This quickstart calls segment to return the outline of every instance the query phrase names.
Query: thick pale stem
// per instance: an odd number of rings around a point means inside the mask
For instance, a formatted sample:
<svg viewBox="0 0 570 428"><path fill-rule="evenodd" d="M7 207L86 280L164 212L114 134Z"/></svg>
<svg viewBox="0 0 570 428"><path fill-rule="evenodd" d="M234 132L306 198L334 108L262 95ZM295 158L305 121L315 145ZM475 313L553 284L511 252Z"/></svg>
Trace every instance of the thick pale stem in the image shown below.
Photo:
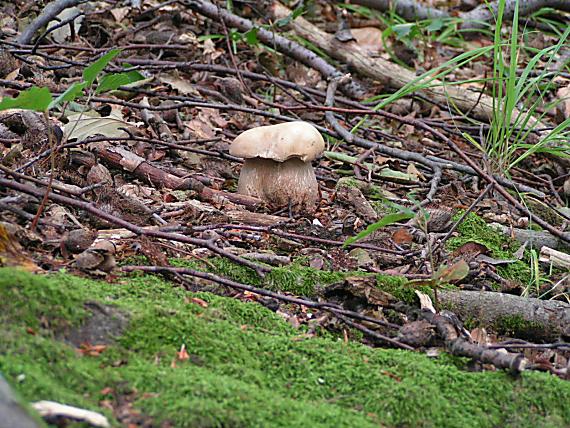
<svg viewBox="0 0 570 428"><path fill-rule="evenodd" d="M257 197L265 201L274 208L284 207L290 205L295 212L305 211L311 212L315 210L320 198L317 181L311 163L306 163L297 158L293 158L283 162L277 162L270 159L253 158L246 159L241 171L238 186L238 193Z"/></svg>

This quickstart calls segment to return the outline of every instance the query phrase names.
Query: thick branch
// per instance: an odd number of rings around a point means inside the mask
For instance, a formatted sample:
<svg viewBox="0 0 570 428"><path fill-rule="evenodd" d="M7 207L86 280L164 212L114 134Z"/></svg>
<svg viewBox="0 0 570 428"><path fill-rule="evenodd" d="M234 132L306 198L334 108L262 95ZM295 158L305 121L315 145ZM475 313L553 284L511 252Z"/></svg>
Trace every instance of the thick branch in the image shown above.
<svg viewBox="0 0 570 428"><path fill-rule="evenodd" d="M346 63L362 75L381 81L394 88L401 88L418 78L413 72L382 58L373 58L354 43L348 45L337 40L334 36L323 31L302 17L298 17L290 23L296 33L325 51L333 57ZM417 92L439 104L454 106L464 112L469 112L476 117L485 120L490 120L493 116L493 99L487 95L469 91L457 86L448 85L437 79L429 80L431 87ZM290 15L291 11L276 1L273 8L274 17L281 19ZM513 121L517 118L520 112L513 109Z"/></svg>
<svg viewBox="0 0 570 428"><path fill-rule="evenodd" d="M421 5L418 0L353 0L352 3L364 6L384 12L393 10L399 15L408 21L423 20L433 18L451 18L449 12ZM470 11L461 13L459 17L463 19L462 29L468 29L475 30L484 28L485 24L493 22L498 10L498 1L487 3L486 1ZM531 14L543 8L551 8L562 11L570 12L570 2L567 0L525 0L519 2L519 16L523 17ZM507 21L511 21L514 15L515 7L517 0L506 0L505 9L503 20Z"/></svg>
<svg viewBox="0 0 570 428"><path fill-rule="evenodd" d="M475 319L485 326L500 327L513 327L508 333L522 338L547 341L563 336L570 337L570 304L559 301L535 299L501 293L470 291L441 291L438 295L442 304L447 307L463 318Z"/></svg>

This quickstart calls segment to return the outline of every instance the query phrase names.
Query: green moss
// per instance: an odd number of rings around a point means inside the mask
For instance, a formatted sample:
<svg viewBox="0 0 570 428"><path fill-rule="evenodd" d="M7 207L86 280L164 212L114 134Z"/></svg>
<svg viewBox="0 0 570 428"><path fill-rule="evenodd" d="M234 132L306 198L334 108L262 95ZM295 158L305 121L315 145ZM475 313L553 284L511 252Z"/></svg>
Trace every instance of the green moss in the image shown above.
<svg viewBox="0 0 570 428"><path fill-rule="evenodd" d="M306 339L274 313L259 305L203 293L189 293L158 278L139 274L121 278L115 283L97 282L59 274L47 278L0 268L0 311L4 319L0 327L0 370L26 400L50 399L104 413L118 426L109 409L99 407L100 401L132 400L134 409L153 419L153 427L165 423L178 427L253 426L292 427L415 426L419 427L568 426L570 422L570 384L545 373L528 372L516 379L502 372L469 373L445 359L435 360L418 353L365 347L359 344L324 338ZM97 357L82 356L69 345L54 338L53 327L78 325L88 314L83 304L89 300L113 306L128 314L129 325L120 337ZM184 343L190 358L176 361L177 352ZM50 316L48 325L37 319ZM28 328L38 329L30 335Z"/></svg>
<svg viewBox="0 0 570 428"><path fill-rule="evenodd" d="M419 300L414 290L418 290L429 295L433 300L433 290L431 287L423 285L414 285L414 283L407 280L406 278L398 276L383 275L379 274L376 278L378 287L394 296L397 299L409 304L416 305Z"/></svg>
<svg viewBox="0 0 570 428"><path fill-rule="evenodd" d="M357 188L369 199L375 200L384 206L384 210L385 212L388 208L385 203L386 201L386 193L381 187L374 184L359 180L352 176L348 177L343 177L338 180L336 187L337 189L342 186ZM350 175L353 174L352 170L346 172Z"/></svg>
<svg viewBox="0 0 570 428"><path fill-rule="evenodd" d="M523 338L528 337L536 337L533 331L539 332L539 333L544 331L545 327L539 323L526 320L521 315L514 315L512 316L507 316L500 318L496 321L494 326L498 334L514 337L519 337Z"/></svg>
<svg viewBox="0 0 570 428"><path fill-rule="evenodd" d="M474 242L485 246L490 252L490 256L499 259L512 259L515 251L520 247L519 243L511 239L499 231L488 225L485 220L473 213L470 213L458 228L459 236L449 239L446 245L447 249L452 251L469 242ZM500 275L507 279L516 280L521 283L526 284L531 276L530 267L524 261L518 261L502 266L497 266L497 270ZM461 213L459 213L454 217L454 221L458 219Z"/></svg>
<svg viewBox="0 0 570 428"><path fill-rule="evenodd" d="M319 292L324 286L343 280L346 274L341 272L325 271L293 265L284 267L276 268L267 275L264 285L268 288L274 290L288 292L302 296L313 296Z"/></svg>
<svg viewBox="0 0 570 428"><path fill-rule="evenodd" d="M347 273L328 271L323 271L307 267L301 266L302 261L298 261L289 266L273 268L264 278L260 278L255 271L247 267L232 262L224 258L209 258L206 263L197 261L177 260L173 260L172 264L176 266L190 268L200 270L217 274L233 280L239 282L258 287L262 287L270 290L288 292L302 296L314 296L324 286L342 280Z"/></svg>
<svg viewBox="0 0 570 428"><path fill-rule="evenodd" d="M245 266L240 265L222 257L213 257L203 260L171 259L170 261L173 266L193 269L213 273L238 282L256 286L261 286L262 280L254 270Z"/></svg>

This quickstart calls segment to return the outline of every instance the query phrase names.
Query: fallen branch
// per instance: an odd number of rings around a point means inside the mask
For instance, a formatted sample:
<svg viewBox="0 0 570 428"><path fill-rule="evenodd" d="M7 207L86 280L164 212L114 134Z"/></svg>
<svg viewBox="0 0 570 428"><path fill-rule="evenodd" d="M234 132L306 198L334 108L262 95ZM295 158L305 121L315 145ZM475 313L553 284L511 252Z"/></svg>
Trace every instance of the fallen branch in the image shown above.
<svg viewBox="0 0 570 428"><path fill-rule="evenodd" d="M553 300L543 300L493 292L465 291L441 291L438 296L442 305L449 308L464 319L473 319L478 321L484 326L506 326L510 325L517 328L507 333L530 340L550 341L561 336L570 337L570 304Z"/></svg>
<svg viewBox="0 0 570 428"><path fill-rule="evenodd" d="M543 246L540 251L539 261L550 264L555 267L562 268L570 271L570 255L553 249L545 246Z"/></svg>
<svg viewBox="0 0 570 428"><path fill-rule="evenodd" d="M507 369L516 373L523 371L526 367L528 362L522 354L518 354L506 353L499 350L492 349L470 342L458 333L458 330L450 319L444 315L440 314L436 314L430 311L425 310L421 312L421 317L435 326L438 333L445 343L447 350L454 355L468 357L485 364L491 364L498 368Z"/></svg>
<svg viewBox="0 0 570 428"><path fill-rule="evenodd" d="M346 63L360 74L380 81L394 88L401 88L413 81L417 80L417 76L409 70L382 58L372 58L369 54L354 43L348 45L337 40L334 36L323 31L302 17L299 17L291 21L290 26L298 35L306 39L333 57ZM475 117L485 120L490 120L493 116L493 100L490 96L466 90L460 87L447 85L442 81L430 78L431 87L417 91L429 99L433 99L437 103L453 106L464 112L471 112ZM273 8L273 13L276 19L283 19L291 15L292 11L275 1ZM520 113L516 108L513 112L513 120L517 118Z"/></svg>
<svg viewBox="0 0 570 428"><path fill-rule="evenodd" d="M109 421L106 417L99 413L51 401L44 401L46 400L32 403L32 407L45 419L48 421L53 421L60 418L69 419L80 422L83 422L89 425L97 427L106 428L110 427Z"/></svg>
<svg viewBox="0 0 570 428"><path fill-rule="evenodd" d="M570 12L570 2L567 0L526 0L522 1L506 0L503 20L512 21L514 14L516 5L518 4L520 17L525 17L543 8L550 8L566 12ZM459 15L464 21L462 29L476 30L484 28L488 22L493 23L497 15L498 7L498 0L488 3L484 3L470 11Z"/></svg>
<svg viewBox="0 0 570 428"><path fill-rule="evenodd" d="M399 15L408 21L413 21L430 19L435 18L451 18L452 16L446 11L425 6L414 0L353 0L352 3L364 6L384 12L393 10ZM519 17L527 16L537 11L542 8L549 8L569 12L570 10L570 2L567 0L526 0L518 2L514 0L507 0L505 4L505 8L503 20L508 21L512 21L514 14L516 4L519 3ZM459 17L464 21L461 28L465 30L478 30L484 28L486 24L492 22L498 11L498 1L486 2L467 12L460 13Z"/></svg>
<svg viewBox="0 0 570 428"><path fill-rule="evenodd" d="M217 198L224 198L232 202L252 208L259 206L263 203L260 199L246 195L242 195L235 193L225 192L210 188L206 186L196 179L192 177L184 178L179 177L164 171L132 152L121 147L106 146L108 147L99 146L93 150L101 159L115 168L124 169L128 171L141 180L155 186L178 190L193 190L199 193L200 198L208 201L212 201Z"/></svg>
<svg viewBox="0 0 570 428"><path fill-rule="evenodd" d="M255 26L252 22L248 20L235 15L222 8L220 8L207 0L188 0L183 3L193 10L216 21L222 20L228 25L236 28L242 31L250 31L253 27L257 29L257 36L259 40L277 50L318 71L326 78L333 78L343 74L316 54L310 50L293 41L260 27ZM352 81L342 86L341 90L347 95L356 99L361 98L365 92L361 86L355 82Z"/></svg>

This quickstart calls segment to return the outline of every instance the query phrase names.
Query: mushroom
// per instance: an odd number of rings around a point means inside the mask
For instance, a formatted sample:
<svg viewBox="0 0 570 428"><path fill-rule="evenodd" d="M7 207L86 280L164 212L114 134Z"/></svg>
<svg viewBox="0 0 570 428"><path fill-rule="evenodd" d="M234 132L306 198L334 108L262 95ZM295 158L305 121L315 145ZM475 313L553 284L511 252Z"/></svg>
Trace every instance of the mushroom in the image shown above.
<svg viewBox="0 0 570 428"><path fill-rule="evenodd" d="M321 154L325 147L324 140L316 128L307 122L298 121L252 128L239 135L230 146L230 154L246 159L240 173L238 185L238 193L257 197L265 201L273 208L279 208L289 206L292 211L299 212L303 211L314 212L320 198L319 188L311 162Z"/></svg>

